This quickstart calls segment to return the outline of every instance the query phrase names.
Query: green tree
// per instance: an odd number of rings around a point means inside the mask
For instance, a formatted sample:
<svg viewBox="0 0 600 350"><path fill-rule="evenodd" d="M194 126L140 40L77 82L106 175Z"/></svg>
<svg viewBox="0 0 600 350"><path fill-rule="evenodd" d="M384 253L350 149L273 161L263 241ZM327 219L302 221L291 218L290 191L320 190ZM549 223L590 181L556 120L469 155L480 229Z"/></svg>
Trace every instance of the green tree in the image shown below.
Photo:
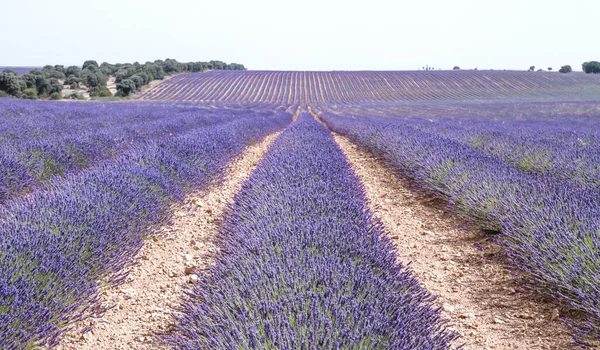
<svg viewBox="0 0 600 350"><path fill-rule="evenodd" d="M568 73L572 72L572 69L570 65L566 65L562 66L559 70L560 73Z"/></svg>
<svg viewBox="0 0 600 350"><path fill-rule="evenodd" d="M47 78L65 79L65 75L63 72L56 70L54 66L49 65L45 65L47 66L44 66L41 72L44 77Z"/></svg>
<svg viewBox="0 0 600 350"><path fill-rule="evenodd" d="M460 70L460 67L459 66L455 66L454 65L453 70Z"/></svg>
<svg viewBox="0 0 600 350"><path fill-rule="evenodd" d="M70 76L81 77L81 69L77 66L70 66L65 69L65 74L66 76Z"/></svg>
<svg viewBox="0 0 600 350"><path fill-rule="evenodd" d="M98 69L99 67L97 61L92 60L88 60L84 62L82 68L84 70L89 68L93 68Z"/></svg>
<svg viewBox="0 0 600 350"><path fill-rule="evenodd" d="M137 87L133 80L129 79L125 79L118 83L117 83L116 87L119 94L119 95L123 96L127 96L136 91Z"/></svg>
<svg viewBox="0 0 600 350"><path fill-rule="evenodd" d="M38 89L38 93L39 95L48 96L57 96L55 95L63 96L61 95L63 87L63 86L58 79L54 78L49 78L44 80L44 84L39 88Z"/></svg>
<svg viewBox="0 0 600 350"><path fill-rule="evenodd" d="M530 66L529 69L529 71L535 71L535 66Z"/></svg>
<svg viewBox="0 0 600 350"><path fill-rule="evenodd" d="M101 71L97 70L89 69L85 69L83 73L83 79L85 84L90 90L98 88L105 87L108 79Z"/></svg>
<svg viewBox="0 0 600 350"><path fill-rule="evenodd" d="M596 74L600 73L600 62L596 61L590 61L582 64L583 71L586 73L591 73Z"/></svg>
<svg viewBox="0 0 600 350"><path fill-rule="evenodd" d="M17 97L20 97L22 85L20 84L18 75L13 72L7 71L9 72L4 72L0 73L0 90L5 92L9 95Z"/></svg>
<svg viewBox="0 0 600 350"><path fill-rule="evenodd" d="M144 78L139 75L136 74L136 75L131 76L129 79L133 81L136 87L136 90L140 90L145 84Z"/></svg>

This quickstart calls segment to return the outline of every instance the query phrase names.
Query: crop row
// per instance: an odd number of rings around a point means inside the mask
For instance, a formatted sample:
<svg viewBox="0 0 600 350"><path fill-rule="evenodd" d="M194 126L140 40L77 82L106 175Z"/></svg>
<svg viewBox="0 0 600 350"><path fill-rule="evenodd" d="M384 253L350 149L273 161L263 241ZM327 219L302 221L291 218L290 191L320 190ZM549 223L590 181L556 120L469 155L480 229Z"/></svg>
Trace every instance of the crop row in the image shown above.
<svg viewBox="0 0 600 350"><path fill-rule="evenodd" d="M244 147L283 127L292 120L289 113L266 113L266 115L237 119L225 124L196 129L171 138L151 140L136 147L115 159L55 183L51 191L41 191L31 196L8 202L0 211L0 312L0 349L27 349L37 345L46 346L56 344L63 330L75 321L103 311L97 297L102 285L119 283L125 275L124 270L140 247L145 236L152 233L155 226L169 218L171 202L181 198L188 191L205 185L222 174L227 163L242 152Z"/></svg>
<svg viewBox="0 0 600 350"><path fill-rule="evenodd" d="M590 75L574 73L568 74L519 72L515 71L375 71L346 72L342 71L322 72L244 71L214 71L207 73L192 73L179 75L145 92L139 99L157 101L238 101L289 104L349 103L415 101L462 100L522 100L573 99L577 100L596 99L600 91L600 78Z"/></svg>
<svg viewBox="0 0 600 350"><path fill-rule="evenodd" d="M260 116L262 112L245 109L235 110L214 110L206 108L179 106L181 107L141 104L93 104L89 105L57 103L53 104L41 104L37 102L4 99L0 101L0 204L23 193L29 193L38 188L50 179L69 175L114 158L133 147L149 140L173 138L182 133L198 128L221 124L244 117Z"/></svg>
<svg viewBox="0 0 600 350"><path fill-rule="evenodd" d="M279 136L242 189L236 196L218 240L220 252L215 265L187 292L178 322L178 331L168 339L176 349L238 349L448 349L457 335L447 330L438 309L432 306L432 296L422 289L409 268L397 262L392 244L379 223L367 208L364 190L328 130L319 124L307 113L301 113L298 120Z"/></svg>
<svg viewBox="0 0 600 350"><path fill-rule="evenodd" d="M363 117L400 120L424 132L460 142L489 154L494 155L526 172L542 174L546 177L553 177L567 185L581 186L600 189L600 131L597 127L600 123L600 105L596 102L578 102L576 103L558 103L482 104L464 103L412 106L383 106L327 109L336 113L359 115Z"/></svg>
<svg viewBox="0 0 600 350"><path fill-rule="evenodd" d="M600 289L597 284L600 279L600 191L593 185L573 181L565 182L562 176L550 176L544 172L524 171L516 164L507 161L493 152L486 152L478 147L443 136L449 133L434 130L439 123L431 122L425 129L421 123L408 119L389 118L385 119L345 116L325 112L320 115L333 130L349 137L355 142L383 158L402 175L412 178L426 190L436 193L449 201L454 208L485 228L502 231L507 253L514 267L526 272L530 278L532 287L585 314L587 318L576 326L580 339L600 339ZM446 124L440 123L441 129L447 128ZM485 128L482 123L473 127ZM594 163L598 169L598 157ZM560 147L568 147L569 143Z"/></svg>

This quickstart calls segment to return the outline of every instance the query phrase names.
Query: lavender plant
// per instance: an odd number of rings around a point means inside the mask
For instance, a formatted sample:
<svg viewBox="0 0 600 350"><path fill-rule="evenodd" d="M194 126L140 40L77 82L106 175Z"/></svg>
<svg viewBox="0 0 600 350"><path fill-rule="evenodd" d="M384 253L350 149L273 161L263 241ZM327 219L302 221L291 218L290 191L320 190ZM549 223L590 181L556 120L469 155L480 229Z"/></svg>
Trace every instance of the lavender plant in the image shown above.
<svg viewBox="0 0 600 350"><path fill-rule="evenodd" d="M249 114L257 116L257 112L247 108L215 109L190 105L172 106L145 103L109 104L92 103L87 104L45 103L28 101L1 99L0 104L0 172L0 204L11 198L40 189L51 179L57 177L64 177L113 159L136 145L152 140L173 138L180 134L198 128L221 124L237 119ZM273 113L259 109L263 113Z"/></svg>
<svg viewBox="0 0 600 350"><path fill-rule="evenodd" d="M124 269L141 246L145 236L151 234L156 226L169 218L170 203L181 198L186 191L206 185L208 181L219 177L230 160L240 154L244 147L281 128L291 121L291 116L286 113L259 112L265 116L251 114L221 125L196 129L172 138L152 140L136 146L116 159L52 184L50 191L42 191L31 196L7 202L0 212L0 349L27 349L36 346L50 347L56 345L61 335L73 322L104 311L97 298L102 285L120 283L125 276Z"/></svg>
<svg viewBox="0 0 600 350"><path fill-rule="evenodd" d="M177 332L167 340L177 349L318 349L448 349L457 336L447 329L438 309L432 305L433 297L421 287L409 268L397 262L393 247L381 225L367 208L364 190L329 132L307 113L302 113L297 121L280 135L236 197L225 226L219 235L220 254L215 265L187 293L177 319Z"/></svg>
<svg viewBox="0 0 600 350"><path fill-rule="evenodd" d="M530 278L531 287L586 314L586 320L576 325L575 337L579 340L600 340L600 290L597 283L600 279L600 195L595 181L570 181L568 176L549 175L545 172L525 171L513 162L507 162L502 152L487 151L449 137L441 130L436 130L437 124L443 129L448 124L431 122L425 127L423 122L413 119L345 117L329 113L322 113L322 117L332 129L351 138L355 142L384 159L403 176L412 178L426 190L445 198L453 208L485 228L502 232L507 253L514 267L526 272ZM555 155L568 154L568 150L559 147L553 151ZM538 134L544 135L544 124L539 124ZM588 158L597 166L599 161ZM591 155L598 151L590 148Z"/></svg>

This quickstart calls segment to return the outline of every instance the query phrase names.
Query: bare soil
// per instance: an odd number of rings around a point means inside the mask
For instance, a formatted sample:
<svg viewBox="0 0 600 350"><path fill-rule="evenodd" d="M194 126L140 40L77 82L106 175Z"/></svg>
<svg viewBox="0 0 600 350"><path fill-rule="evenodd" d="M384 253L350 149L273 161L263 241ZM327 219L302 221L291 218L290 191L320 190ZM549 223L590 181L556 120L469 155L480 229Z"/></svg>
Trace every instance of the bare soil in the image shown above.
<svg viewBox="0 0 600 350"><path fill-rule="evenodd" d="M76 328L81 329L87 326L94 326L93 330L84 334L73 332L65 337L58 349L165 349L169 347L162 341L160 336L169 333L173 328L171 315L179 304L183 293L183 287L199 278L194 273L193 269L203 270L212 263L217 249L213 243L214 235L218 232L225 209L242 186L279 133L275 133L267 137L260 143L248 147L240 158L231 164L223 181L205 191L201 191L188 196L184 203L175 205L173 217L170 224L161 228L161 235L155 236L146 242L137 257L137 261L131 269L128 282L103 292L103 304L115 306L102 317L88 321Z"/></svg>
<svg viewBox="0 0 600 350"><path fill-rule="evenodd" d="M113 96L117 93L116 82L116 77L114 76L109 76L107 82L107 89L111 92Z"/></svg>
<svg viewBox="0 0 600 350"><path fill-rule="evenodd" d="M458 344L465 343L465 349L500 349L523 350L548 349L575 349L567 328L559 319L563 310L529 292L522 291L513 274L506 268L507 262L501 248L494 242L492 237L484 235L456 215L446 212L444 203L439 200L410 190L408 184L401 179L380 160L361 150L344 137L334 134L336 140L346 155L352 167L364 184L371 209L382 222L396 246L399 262L410 263L412 269L424 288L438 297L437 302L442 309L443 316L450 320L453 329L463 336Z"/></svg>

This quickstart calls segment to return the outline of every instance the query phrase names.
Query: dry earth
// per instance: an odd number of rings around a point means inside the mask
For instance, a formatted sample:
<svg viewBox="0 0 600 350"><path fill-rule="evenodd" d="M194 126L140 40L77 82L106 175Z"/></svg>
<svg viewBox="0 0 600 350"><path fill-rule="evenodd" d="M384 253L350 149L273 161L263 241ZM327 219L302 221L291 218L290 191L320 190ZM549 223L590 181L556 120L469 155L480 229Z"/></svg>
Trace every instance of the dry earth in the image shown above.
<svg viewBox="0 0 600 350"><path fill-rule="evenodd" d="M411 266L423 287L438 297L437 303L441 306L443 315L450 320L453 327L462 337L460 343L465 343L465 349L499 349L524 350L547 349L575 349L566 327L558 318L561 312L553 304L540 300L530 293L521 291L511 272L504 268L507 263L501 249L489 236L485 236L455 215L446 212L440 201L413 191L386 166L383 161L372 157L342 136L334 134L336 140L346 155L352 167L364 184L371 209L382 222L395 243L400 261L404 263L412 262Z"/></svg>
<svg viewBox="0 0 600 350"><path fill-rule="evenodd" d="M116 82L116 77L114 76L109 76L107 82L107 88L113 95L113 96L117 93Z"/></svg>
<svg viewBox="0 0 600 350"><path fill-rule="evenodd" d="M184 285L198 279L192 269L202 270L212 263L216 250L213 239L219 228L224 210L249 176L270 145L280 133L275 133L267 137L260 143L248 147L240 158L231 164L223 181L208 189L188 196L183 204L176 205L171 223L161 228L161 234L146 242L137 257L137 262L131 269L128 282L102 293L104 305L116 305L112 309L106 312L104 316L87 322L79 327L94 326L93 330L82 335L73 333L66 336L58 349L161 349L169 347L160 340L160 335L168 333L173 327L171 315L174 307L179 305Z"/></svg>

